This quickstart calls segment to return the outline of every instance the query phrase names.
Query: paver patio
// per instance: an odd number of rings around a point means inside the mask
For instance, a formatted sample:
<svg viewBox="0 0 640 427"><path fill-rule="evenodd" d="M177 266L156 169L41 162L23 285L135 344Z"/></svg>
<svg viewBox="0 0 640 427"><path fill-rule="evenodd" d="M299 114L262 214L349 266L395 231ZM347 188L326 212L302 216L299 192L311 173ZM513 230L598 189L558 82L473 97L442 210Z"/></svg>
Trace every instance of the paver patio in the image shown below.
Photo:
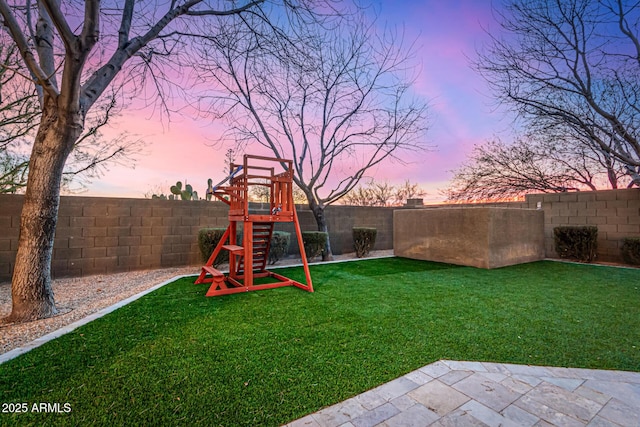
<svg viewBox="0 0 640 427"><path fill-rule="evenodd" d="M464 362L441 360L362 394L292 422L287 427L347 427L456 426L640 426L640 373L630 372L516 365L495 363Z"/></svg>

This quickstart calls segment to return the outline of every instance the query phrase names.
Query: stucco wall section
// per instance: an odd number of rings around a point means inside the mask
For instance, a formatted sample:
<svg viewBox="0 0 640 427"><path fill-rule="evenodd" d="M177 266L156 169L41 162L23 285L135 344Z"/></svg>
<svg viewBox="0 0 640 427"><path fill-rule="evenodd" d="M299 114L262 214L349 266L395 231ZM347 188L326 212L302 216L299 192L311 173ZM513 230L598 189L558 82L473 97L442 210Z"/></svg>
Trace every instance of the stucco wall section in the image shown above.
<svg viewBox="0 0 640 427"><path fill-rule="evenodd" d="M485 268L493 268L544 259L544 216L542 211L519 209L481 207L476 208L407 209L394 211L394 251L397 256Z"/></svg>

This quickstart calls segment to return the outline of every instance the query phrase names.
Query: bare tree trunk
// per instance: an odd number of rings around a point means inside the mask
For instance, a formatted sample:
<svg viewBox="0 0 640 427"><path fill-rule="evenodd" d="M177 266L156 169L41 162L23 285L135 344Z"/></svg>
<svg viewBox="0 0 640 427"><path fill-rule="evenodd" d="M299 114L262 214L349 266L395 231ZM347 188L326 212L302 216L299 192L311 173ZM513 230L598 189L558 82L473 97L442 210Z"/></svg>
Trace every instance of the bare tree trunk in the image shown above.
<svg viewBox="0 0 640 427"><path fill-rule="evenodd" d="M327 238L325 248L322 259L324 261L329 261L333 260L333 253L332 255L330 240L328 232L328 228L324 210L326 207L319 204L314 200L309 201L309 206L312 211L318 227L318 231L327 233Z"/></svg>
<svg viewBox="0 0 640 427"><path fill-rule="evenodd" d="M29 177L21 217L21 229L15 266L12 279L12 312L3 322L22 322L49 317L57 313L51 283L51 262L58 211L61 180L65 162L82 129L74 120L73 114L68 113L68 117L60 117L55 114L56 109L50 107L57 101L47 97L46 103L51 103L44 107L42 122L35 140L29 166Z"/></svg>

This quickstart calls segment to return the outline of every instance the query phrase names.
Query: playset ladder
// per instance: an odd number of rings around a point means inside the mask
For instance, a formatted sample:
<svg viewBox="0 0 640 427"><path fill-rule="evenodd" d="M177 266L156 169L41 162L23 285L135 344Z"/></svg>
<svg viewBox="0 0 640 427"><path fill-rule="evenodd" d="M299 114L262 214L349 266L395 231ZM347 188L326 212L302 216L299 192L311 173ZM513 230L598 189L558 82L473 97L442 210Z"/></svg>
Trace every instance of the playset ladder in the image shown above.
<svg viewBox="0 0 640 427"><path fill-rule="evenodd" d="M252 270L256 270L261 271L266 269L272 236L274 227L274 223L266 223L258 222L253 224L253 266ZM236 270L239 274L243 274L245 269L244 262L244 256L240 256L237 262Z"/></svg>

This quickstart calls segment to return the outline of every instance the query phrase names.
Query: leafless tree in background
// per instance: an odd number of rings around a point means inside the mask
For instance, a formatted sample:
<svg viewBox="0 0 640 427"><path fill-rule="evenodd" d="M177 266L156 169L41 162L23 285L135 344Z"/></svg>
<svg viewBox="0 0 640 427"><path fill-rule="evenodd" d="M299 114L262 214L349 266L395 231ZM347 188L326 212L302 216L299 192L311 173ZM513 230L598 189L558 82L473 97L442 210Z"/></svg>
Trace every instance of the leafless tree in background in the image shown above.
<svg viewBox="0 0 640 427"><path fill-rule="evenodd" d="M519 199L530 193L545 193L616 188L620 185L627 185L631 182L623 165L597 147L584 144L575 144L573 140L565 141L558 136L550 139L545 135L537 138L533 136L517 138L513 143L506 143L498 139L489 141L484 144L475 146L465 163L456 170L448 188L444 192L449 202L473 202L501 201Z"/></svg>
<svg viewBox="0 0 640 427"><path fill-rule="evenodd" d="M622 164L635 186L640 186L640 143L638 139L640 130L640 4L635 0L507 0L502 8L495 8L501 31L491 32L492 41L475 62L475 66L488 82L497 100L512 109L529 133L562 138L554 142L565 145L562 149L574 147L574 154L599 152L612 161Z"/></svg>
<svg viewBox="0 0 640 427"><path fill-rule="evenodd" d="M408 178L402 184L395 187L395 192L394 196L395 204L399 206L405 205L409 199L424 198L428 193L416 183L412 183Z"/></svg>
<svg viewBox="0 0 640 427"><path fill-rule="evenodd" d="M405 205L408 199L424 197L427 193L416 183L411 183L411 180L405 180L400 186L393 185L386 181L380 182L371 179L365 185L360 184L345 195L341 201L342 204L357 206L400 206Z"/></svg>
<svg viewBox="0 0 640 427"><path fill-rule="evenodd" d="M394 202L394 195L395 189L388 181L378 182L371 179L364 185L361 183L349 192L342 198L341 202L347 205L358 206L392 206Z"/></svg>
<svg viewBox="0 0 640 427"><path fill-rule="evenodd" d="M177 92L181 70L185 62L182 53L190 35L208 21L221 22L235 15L258 8L266 1L258 0L231 3L223 0L173 0L169 2L124 0L120 2L92 0L81 2L61 2L57 0L40 0L21 4L0 0L0 14L3 19L3 26L17 48L28 74L22 76L31 83L38 94L41 116L31 150L28 177L21 220L19 245L12 280L12 313L3 321L18 322L51 316L56 313L51 284L51 257L65 164L85 131L88 116L106 90L111 87L123 102L135 98L169 112L172 98ZM304 6L305 1L282 0L290 7Z"/></svg>
<svg viewBox="0 0 640 427"><path fill-rule="evenodd" d="M308 204L314 214L319 231L328 231L324 208L339 200L356 186L368 170L388 160L401 160L401 155L425 149L424 132L426 128L426 104L410 96L411 50L402 48L402 39L398 35L376 31L375 24L369 24L357 13L326 20L320 25L312 25L302 20L292 20L285 37L274 39L263 36L267 29L255 31L256 23L240 19L230 20L213 36L202 40L199 75L215 79L219 87L212 91L208 80L199 106L201 110L215 114L230 126L229 139L251 150L261 146L277 158L293 159L295 184L305 193ZM332 256L329 241L322 257L329 260Z"/></svg>

